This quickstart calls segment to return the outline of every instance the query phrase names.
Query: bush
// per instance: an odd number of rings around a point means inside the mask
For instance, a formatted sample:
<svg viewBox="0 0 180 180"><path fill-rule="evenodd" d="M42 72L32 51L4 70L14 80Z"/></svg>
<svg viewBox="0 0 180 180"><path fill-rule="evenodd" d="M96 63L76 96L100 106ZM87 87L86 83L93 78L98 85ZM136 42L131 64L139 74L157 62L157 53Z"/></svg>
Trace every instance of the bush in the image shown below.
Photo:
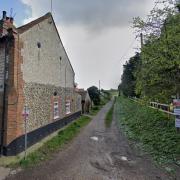
<svg viewBox="0 0 180 180"><path fill-rule="evenodd" d="M100 93L97 87L93 86L89 88L88 87L88 92L90 97L94 104L95 105L99 105L100 103Z"/></svg>

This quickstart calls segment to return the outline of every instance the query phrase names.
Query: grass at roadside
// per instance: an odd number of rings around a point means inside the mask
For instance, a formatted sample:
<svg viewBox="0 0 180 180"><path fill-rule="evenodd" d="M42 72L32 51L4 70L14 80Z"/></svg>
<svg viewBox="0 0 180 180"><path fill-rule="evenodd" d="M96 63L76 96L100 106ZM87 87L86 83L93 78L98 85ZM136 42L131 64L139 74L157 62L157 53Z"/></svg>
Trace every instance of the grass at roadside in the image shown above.
<svg viewBox="0 0 180 180"><path fill-rule="evenodd" d="M89 114L93 116L95 116L99 111L102 107L103 106L93 106Z"/></svg>
<svg viewBox="0 0 180 180"><path fill-rule="evenodd" d="M50 158L51 154L55 152L60 149L63 145L68 143L69 142L79 133L81 128L85 126L89 123L91 119L89 117L81 116L80 118L68 126L64 129L59 132L57 136L54 137L50 140L45 143L44 144L44 145L37 150L27 155L26 159L23 159L18 162L14 164L9 165L12 167L22 166L20 167L25 168L33 166L38 164L41 162Z"/></svg>
<svg viewBox="0 0 180 180"><path fill-rule="evenodd" d="M111 127L112 122L113 118L114 104L114 102L112 106L106 115L105 120L105 124L107 128Z"/></svg>
<svg viewBox="0 0 180 180"><path fill-rule="evenodd" d="M170 119L164 114L156 110L150 108L146 106L143 106L126 98L120 97L117 102L115 108L115 112L119 122L120 126L123 127L130 139L136 140L142 144L143 149L150 153L156 162L164 166L168 164L175 164L176 167L180 166L180 132L179 135L176 131L174 123L174 118Z"/></svg>
<svg viewBox="0 0 180 180"><path fill-rule="evenodd" d="M91 110L89 114L93 116L95 116L99 111L102 107L110 101L111 100L103 97L101 97L101 101L99 105L94 105Z"/></svg>

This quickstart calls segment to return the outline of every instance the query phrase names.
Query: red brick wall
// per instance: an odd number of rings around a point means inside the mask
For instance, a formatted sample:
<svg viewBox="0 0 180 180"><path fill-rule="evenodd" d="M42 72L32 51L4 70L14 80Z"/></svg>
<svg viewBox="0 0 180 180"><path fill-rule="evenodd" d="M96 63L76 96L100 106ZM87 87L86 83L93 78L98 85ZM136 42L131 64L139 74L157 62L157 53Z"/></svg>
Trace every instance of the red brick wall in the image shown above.
<svg viewBox="0 0 180 180"><path fill-rule="evenodd" d="M21 55L20 50L22 47L22 42L21 44L19 38L18 34L14 34L14 42L10 45L9 50L9 72L8 81L7 96L6 113L5 132L4 141L5 145L7 145L15 139L23 134L24 131L22 113L24 105L23 86L23 82L21 68L22 59Z"/></svg>
<svg viewBox="0 0 180 180"><path fill-rule="evenodd" d="M4 61L5 55L4 51L5 47L4 49L4 45L2 42L0 45L0 74L1 72L0 77L0 82L1 86L3 82L3 77L4 65ZM3 103L3 92L0 92L0 133L2 129L2 126L1 128L2 125L2 117ZM1 138L1 134L0 136Z"/></svg>

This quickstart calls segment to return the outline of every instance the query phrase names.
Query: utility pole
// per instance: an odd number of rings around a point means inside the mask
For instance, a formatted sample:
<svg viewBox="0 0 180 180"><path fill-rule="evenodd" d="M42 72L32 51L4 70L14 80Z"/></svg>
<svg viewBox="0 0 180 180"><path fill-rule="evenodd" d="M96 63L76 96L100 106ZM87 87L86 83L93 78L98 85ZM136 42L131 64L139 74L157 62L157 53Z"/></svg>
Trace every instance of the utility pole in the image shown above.
<svg viewBox="0 0 180 180"><path fill-rule="evenodd" d="M143 33L140 34L141 46L141 50L143 47L143 43L144 45L143 40Z"/></svg>
<svg viewBox="0 0 180 180"><path fill-rule="evenodd" d="M52 13L52 9L53 5L52 4L52 0L51 1L51 15Z"/></svg>
<svg viewBox="0 0 180 180"><path fill-rule="evenodd" d="M101 81L99 79L99 94L101 91Z"/></svg>

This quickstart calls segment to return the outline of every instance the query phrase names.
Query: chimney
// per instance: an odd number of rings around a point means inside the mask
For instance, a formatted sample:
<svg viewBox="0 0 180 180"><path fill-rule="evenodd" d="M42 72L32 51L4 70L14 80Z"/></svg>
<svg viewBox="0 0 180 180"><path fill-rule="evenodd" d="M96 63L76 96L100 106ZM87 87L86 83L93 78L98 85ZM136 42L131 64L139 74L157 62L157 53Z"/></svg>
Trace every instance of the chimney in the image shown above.
<svg viewBox="0 0 180 180"><path fill-rule="evenodd" d="M10 23L13 24L14 19L11 17L10 18Z"/></svg>
<svg viewBox="0 0 180 180"><path fill-rule="evenodd" d="M6 13L7 15L6 11L3 11L3 18L1 19L6 20Z"/></svg>

